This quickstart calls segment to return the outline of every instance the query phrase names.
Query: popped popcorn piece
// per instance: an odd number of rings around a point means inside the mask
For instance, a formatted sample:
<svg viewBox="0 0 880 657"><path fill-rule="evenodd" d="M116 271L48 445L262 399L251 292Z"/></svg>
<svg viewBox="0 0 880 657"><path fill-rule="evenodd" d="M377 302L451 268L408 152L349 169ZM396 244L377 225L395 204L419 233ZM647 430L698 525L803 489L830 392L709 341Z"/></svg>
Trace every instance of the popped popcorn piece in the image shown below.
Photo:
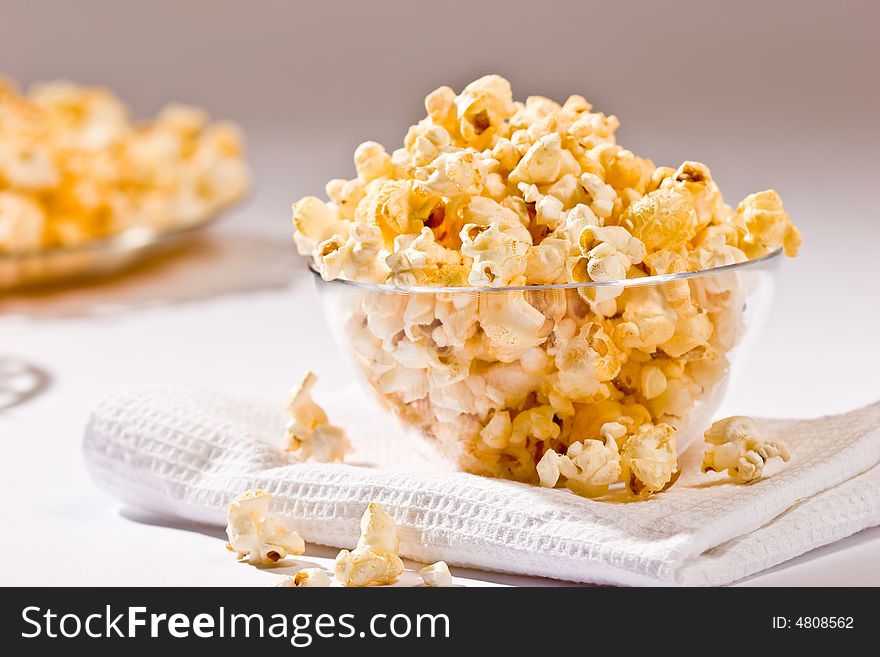
<svg viewBox="0 0 880 657"><path fill-rule="evenodd" d="M331 587L331 581L326 572L320 568L308 568L299 570L294 576L282 576L275 585L277 587L296 588L313 587Z"/></svg>
<svg viewBox="0 0 880 657"><path fill-rule="evenodd" d="M403 571L403 564L398 556L388 553L377 553L364 549L356 549L352 551L342 549L337 556L335 563L335 576L345 586L362 586L383 585L392 584Z"/></svg>
<svg viewBox="0 0 880 657"><path fill-rule="evenodd" d="M527 256L531 246L530 242L520 239L516 232L503 225L489 225L466 224L461 231L461 253L472 259L471 272L468 277L468 282L475 287L506 286L522 282L527 264Z"/></svg>
<svg viewBox="0 0 880 657"><path fill-rule="evenodd" d="M315 260L319 263L321 275L326 281L341 277L367 282L380 283L386 280L390 272L385 260L387 252L379 226L354 221L350 225L347 239L343 240L337 234L318 244L314 254Z"/></svg>
<svg viewBox="0 0 880 657"><path fill-rule="evenodd" d="M487 75L469 84L454 100L458 122L458 130L462 138L468 145L480 148L489 144L493 136L503 129L505 120L513 114L514 110L511 87L508 81L498 75Z"/></svg>
<svg viewBox="0 0 880 657"><path fill-rule="evenodd" d="M729 372L728 354L741 340L749 279L743 272L722 270L687 279L675 275L740 263L782 246L792 256L801 241L773 190L749 196L734 210L726 204L706 164L686 160L677 167L659 167L616 144L617 117L596 112L582 96L572 96L563 104L538 96L514 103L509 83L499 76L484 76L459 93L442 86L425 98L426 116L409 128L401 146L390 154L371 141L357 149L355 178L327 183L327 202L307 198L295 204L296 242L322 276L404 287L467 288L466 292L365 291L353 295L345 328L357 362L375 391L407 425L426 435L459 468L484 475L565 485L579 495L600 496L614 483L623 483L642 498L670 486L676 477L675 430L686 428L698 404L716 394ZM22 175L38 185L53 174L39 163ZM671 277L668 281L640 284L637 278ZM180 117L178 124L196 126L198 117ZM619 427L608 438L602 427Z"/></svg>
<svg viewBox="0 0 880 657"><path fill-rule="evenodd" d="M449 587L453 586L452 577L447 564L443 561L439 561L423 568L419 572L425 585L429 587Z"/></svg>
<svg viewBox="0 0 880 657"><path fill-rule="evenodd" d="M630 268L644 259L646 252L645 245L639 240L631 235L625 228L618 226L599 227L595 226L587 226L581 235L579 244L586 257L586 272L590 280L597 282L607 282L626 279ZM599 303L613 299L623 291L618 285L599 288L585 288L583 291L585 298L592 302Z"/></svg>
<svg viewBox="0 0 880 657"><path fill-rule="evenodd" d="M452 197L459 195L479 195L484 187L489 168L496 161L482 159L479 152L472 149L456 149L438 154L430 163L417 169L415 173L417 177L416 188L422 191L426 196L437 195Z"/></svg>
<svg viewBox="0 0 880 657"><path fill-rule="evenodd" d="M663 187L647 194L627 208L622 217L621 224L644 243L648 250L669 249L679 248L695 236L699 225L693 196L684 189L671 187Z"/></svg>
<svg viewBox="0 0 880 657"><path fill-rule="evenodd" d="M496 449L502 449L509 443L512 430L512 422L508 411L502 411L494 414L492 418L480 431L480 435L486 444L490 447Z"/></svg>
<svg viewBox="0 0 880 657"><path fill-rule="evenodd" d="M801 235L791 222L783 207L781 199L774 190L767 190L748 196L738 205L734 222L744 224L748 232L743 241L746 253L752 258L758 257L780 247L784 248L786 254L792 257L796 256L802 241Z"/></svg>
<svg viewBox="0 0 880 657"><path fill-rule="evenodd" d="M588 194L590 199L588 204L591 210L597 217L606 218L612 215L617 193L613 187L603 182L595 173L586 172L580 175L579 182Z"/></svg>
<svg viewBox="0 0 880 657"><path fill-rule="evenodd" d="M326 412L311 398L311 391L318 378L309 370L304 376L298 387L291 393L286 404L286 409L291 418L288 424L288 450L296 460L326 463L331 462L341 462L352 447L343 428L330 424Z"/></svg>
<svg viewBox="0 0 880 657"><path fill-rule="evenodd" d="M617 441L626 434L626 427L616 422L610 422L602 425L600 432L601 439L590 439L574 442L569 446L565 454L561 455L552 449L547 450L536 466L540 485L546 487L555 487L562 476L569 488L584 496L595 497L606 493L609 485L618 481L621 474L620 456Z"/></svg>
<svg viewBox="0 0 880 657"><path fill-rule="evenodd" d="M424 227L418 235L401 235L396 238L394 244L394 252L386 258L386 263L391 272L391 281L397 285L433 285L462 286L467 284L468 268L461 263L460 254L437 243L434 235L430 228Z"/></svg>
<svg viewBox="0 0 880 657"><path fill-rule="evenodd" d="M429 94L425 99L425 108L428 115L432 122L441 126L450 126L449 122L450 118L455 122L455 105L456 95L453 89L447 86L442 86Z"/></svg>
<svg viewBox="0 0 880 657"><path fill-rule="evenodd" d="M391 162L391 157L385 150L383 146L375 142L369 141L359 145L355 151L354 156L354 161L358 176L361 180L367 183L379 178L390 177L394 171Z"/></svg>
<svg viewBox="0 0 880 657"><path fill-rule="evenodd" d="M742 416L734 416L715 422L705 433L705 440L709 444L704 453L702 471L726 471L736 483L747 483L761 478L766 462L773 458L779 457L785 462L790 461L790 453L786 445L781 440L770 440L763 438L758 423L750 418Z"/></svg>
<svg viewBox="0 0 880 657"><path fill-rule="evenodd" d="M546 336L542 334L547 321L541 312L528 303L523 292L512 291L501 294L485 294L479 300L479 324L489 343L498 348L525 349L539 345Z"/></svg>
<svg viewBox="0 0 880 657"><path fill-rule="evenodd" d="M565 173L571 172L577 168L573 156L562 148L560 135L555 132L540 138L532 145L509 175L509 179L511 183L547 184L557 181Z"/></svg>
<svg viewBox="0 0 880 657"><path fill-rule="evenodd" d="M252 490L238 495L230 504L227 515L228 524L226 529L230 547L237 555L239 561L245 561L253 565L272 566L289 555L301 555L305 550L305 544L303 540L286 519L268 511L272 496L260 490Z"/></svg>
<svg viewBox="0 0 880 657"><path fill-rule="evenodd" d="M361 586L392 584L403 571L404 567L399 555L399 539L393 519L376 503L370 503L363 515L360 523L361 534L356 548L351 551L342 549L337 556L335 563L335 576L345 586Z"/></svg>
<svg viewBox="0 0 880 657"><path fill-rule="evenodd" d="M293 220L296 227L295 240L300 255L310 255L317 245L331 238L339 232L343 232L343 227L337 219L336 215L328 205L316 197L307 196L293 204Z"/></svg>
<svg viewBox="0 0 880 657"><path fill-rule="evenodd" d="M626 476L625 482L631 492L637 495L644 495L662 490L672 479L673 475L678 472L675 436L675 428L663 423L655 425L643 425L636 434L629 437L625 444L621 455L624 472Z"/></svg>

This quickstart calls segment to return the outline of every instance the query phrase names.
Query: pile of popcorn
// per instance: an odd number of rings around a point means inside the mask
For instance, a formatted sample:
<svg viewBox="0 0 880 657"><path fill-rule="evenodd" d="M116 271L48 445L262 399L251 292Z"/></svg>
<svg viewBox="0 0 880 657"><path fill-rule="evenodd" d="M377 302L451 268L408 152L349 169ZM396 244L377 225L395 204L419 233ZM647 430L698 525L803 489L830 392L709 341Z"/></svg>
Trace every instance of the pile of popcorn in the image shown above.
<svg viewBox="0 0 880 657"><path fill-rule="evenodd" d="M26 253L54 247L73 246L119 233L135 225L161 229L195 224L243 197L249 185L241 134L234 125L222 122L211 123L201 109L179 105L168 105L147 125L132 124L127 107L109 91L59 82L36 85L24 96L10 83L0 78L0 253Z"/></svg>
<svg viewBox="0 0 880 657"><path fill-rule="evenodd" d="M562 105L541 96L514 103L509 82L493 74L472 82L459 94L445 86L425 99L426 117L407 131L403 147L389 154L376 142L363 143L354 154L357 177L327 183L328 202L309 196L293 204L296 245L325 280L342 279L400 287L477 288L482 291L354 288L345 329L357 362L378 394L408 425L431 437L457 466L466 471L553 486L562 483L584 495L599 496L620 481L634 494L645 497L670 485L678 474L676 436L697 404L727 376L729 352L740 340L747 287L737 273L728 271L643 285L616 285L615 281L706 270L758 258L780 249L794 257L802 241L773 189L750 195L734 209L726 205L706 165L688 161L675 168L659 167L616 144L617 117L596 113L582 96L572 96ZM492 289L548 284L586 284L570 288Z"/></svg>

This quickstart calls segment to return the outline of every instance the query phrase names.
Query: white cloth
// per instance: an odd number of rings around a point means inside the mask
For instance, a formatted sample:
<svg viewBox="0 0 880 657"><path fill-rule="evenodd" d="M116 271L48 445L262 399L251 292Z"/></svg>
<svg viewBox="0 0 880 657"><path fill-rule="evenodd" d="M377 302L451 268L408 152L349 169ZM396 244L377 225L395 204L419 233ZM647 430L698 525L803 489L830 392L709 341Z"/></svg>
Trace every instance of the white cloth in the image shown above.
<svg viewBox="0 0 880 657"><path fill-rule="evenodd" d="M274 494L274 509L289 515L306 542L350 548L357 540L359 519L369 501L378 501L392 514L400 530L402 555L422 562L444 560L451 564L575 581L629 585L719 585L735 581L880 522L880 403L845 415L805 421L765 421L767 435L784 437L792 452L792 462L765 470L776 474L748 486L730 484L722 474L700 474L701 445L694 445L679 461L684 473L672 489L645 502L607 503L581 498L563 489L553 490L454 472L440 472L419 439L405 434L352 390L341 391L329 399L319 399L335 422L346 427L355 449L345 464L290 464L281 448L286 418L276 406L199 389L167 388L124 391L107 400L93 413L85 433L84 452L93 479L128 505L171 517L224 526L226 506L237 493L258 487Z"/></svg>

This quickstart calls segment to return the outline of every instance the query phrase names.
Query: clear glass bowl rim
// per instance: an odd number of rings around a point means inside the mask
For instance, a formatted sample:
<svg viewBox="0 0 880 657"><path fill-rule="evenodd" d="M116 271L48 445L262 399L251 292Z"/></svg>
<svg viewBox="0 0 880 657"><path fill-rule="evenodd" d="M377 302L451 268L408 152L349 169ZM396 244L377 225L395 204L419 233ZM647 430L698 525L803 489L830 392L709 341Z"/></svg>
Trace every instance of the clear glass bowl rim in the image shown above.
<svg viewBox="0 0 880 657"><path fill-rule="evenodd" d="M783 253L783 249L779 248L761 257L733 264L690 272L632 278L603 282L567 283L497 287L453 287L431 286L398 286L386 284L366 283L339 278L328 281L324 280L311 261L308 262L308 268L322 283L348 286L365 290L400 293L491 293L516 291L533 292L550 290L613 287L631 287L660 284L672 281L689 279L744 270L762 269L779 260Z"/></svg>

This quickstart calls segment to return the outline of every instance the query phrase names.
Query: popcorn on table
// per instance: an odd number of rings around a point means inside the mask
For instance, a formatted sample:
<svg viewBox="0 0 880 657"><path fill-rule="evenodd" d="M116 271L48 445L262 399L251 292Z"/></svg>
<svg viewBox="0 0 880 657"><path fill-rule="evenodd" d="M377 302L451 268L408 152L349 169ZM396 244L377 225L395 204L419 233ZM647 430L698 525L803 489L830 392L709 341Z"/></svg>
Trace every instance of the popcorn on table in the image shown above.
<svg viewBox="0 0 880 657"><path fill-rule="evenodd" d="M276 584L276 587L291 588L316 587L331 587L331 581L326 572L320 568L307 568L299 571L293 576L282 576Z"/></svg>
<svg viewBox="0 0 880 657"><path fill-rule="evenodd" d="M0 78L0 253L23 253L47 248L73 246L138 226L162 229L196 223L239 200L248 191L249 176L243 153L243 138L235 125L224 122L210 123L206 114L197 108L180 105L167 105L150 124L132 124L127 107L108 90L58 82L34 85L25 96L9 82Z"/></svg>
<svg viewBox="0 0 880 657"><path fill-rule="evenodd" d="M399 540L396 527L392 518L376 503L371 503L363 514L360 525L361 534L355 549L350 551L344 549L339 552L335 562L335 576L345 586L361 586L392 584L404 570L404 565L399 556Z"/></svg>
<svg viewBox="0 0 880 657"><path fill-rule="evenodd" d="M239 560L255 565L272 566L289 555L301 555L305 550L305 543L298 533L291 527L285 518L269 512L272 495L260 490L252 490L238 495L230 504L227 515L227 533L230 549L236 553Z"/></svg>
<svg viewBox="0 0 880 657"><path fill-rule="evenodd" d="M286 404L286 409L291 418L288 424L288 450L298 461L333 462L341 462L352 447L343 428L330 424L327 413L311 398L311 391L318 377L309 370L304 376L298 387L291 393Z"/></svg>
<svg viewBox="0 0 880 657"><path fill-rule="evenodd" d="M447 564L443 561L439 561L435 563L420 569L419 573L422 577L424 584L429 587L451 587L453 584L452 577Z"/></svg>
<svg viewBox="0 0 880 657"><path fill-rule="evenodd" d="M790 461L790 453L786 445L780 440L769 440L764 438L757 422L751 418L740 416L733 416L714 423L705 433L705 441L709 443L705 451L702 466L703 472L712 471L727 471L733 481L740 483L746 483L759 479L762 475L765 464L772 458L780 458L785 462Z"/></svg>
<svg viewBox="0 0 880 657"><path fill-rule="evenodd" d="M728 374L728 353L740 339L745 291L734 273L654 285L621 287L615 281L713 268L758 258L780 248L793 257L802 241L774 190L749 195L734 209L726 204L706 165L688 160L677 167L659 167L616 144L617 117L596 112L582 96L570 96L563 105L537 95L516 103L507 80L490 74L471 83L459 94L442 86L425 99L426 117L407 130L402 147L389 153L376 142L365 142L354 153L356 177L329 181L326 201L310 195L294 203L295 243L323 278L408 286L480 288L594 282L602 286L532 291L401 293L367 288L359 290L346 329L358 364L385 401L411 425L430 435L461 470L552 486L561 483L581 494L598 495L617 482L641 498L667 488L676 478L676 430L685 424L692 409Z"/></svg>

